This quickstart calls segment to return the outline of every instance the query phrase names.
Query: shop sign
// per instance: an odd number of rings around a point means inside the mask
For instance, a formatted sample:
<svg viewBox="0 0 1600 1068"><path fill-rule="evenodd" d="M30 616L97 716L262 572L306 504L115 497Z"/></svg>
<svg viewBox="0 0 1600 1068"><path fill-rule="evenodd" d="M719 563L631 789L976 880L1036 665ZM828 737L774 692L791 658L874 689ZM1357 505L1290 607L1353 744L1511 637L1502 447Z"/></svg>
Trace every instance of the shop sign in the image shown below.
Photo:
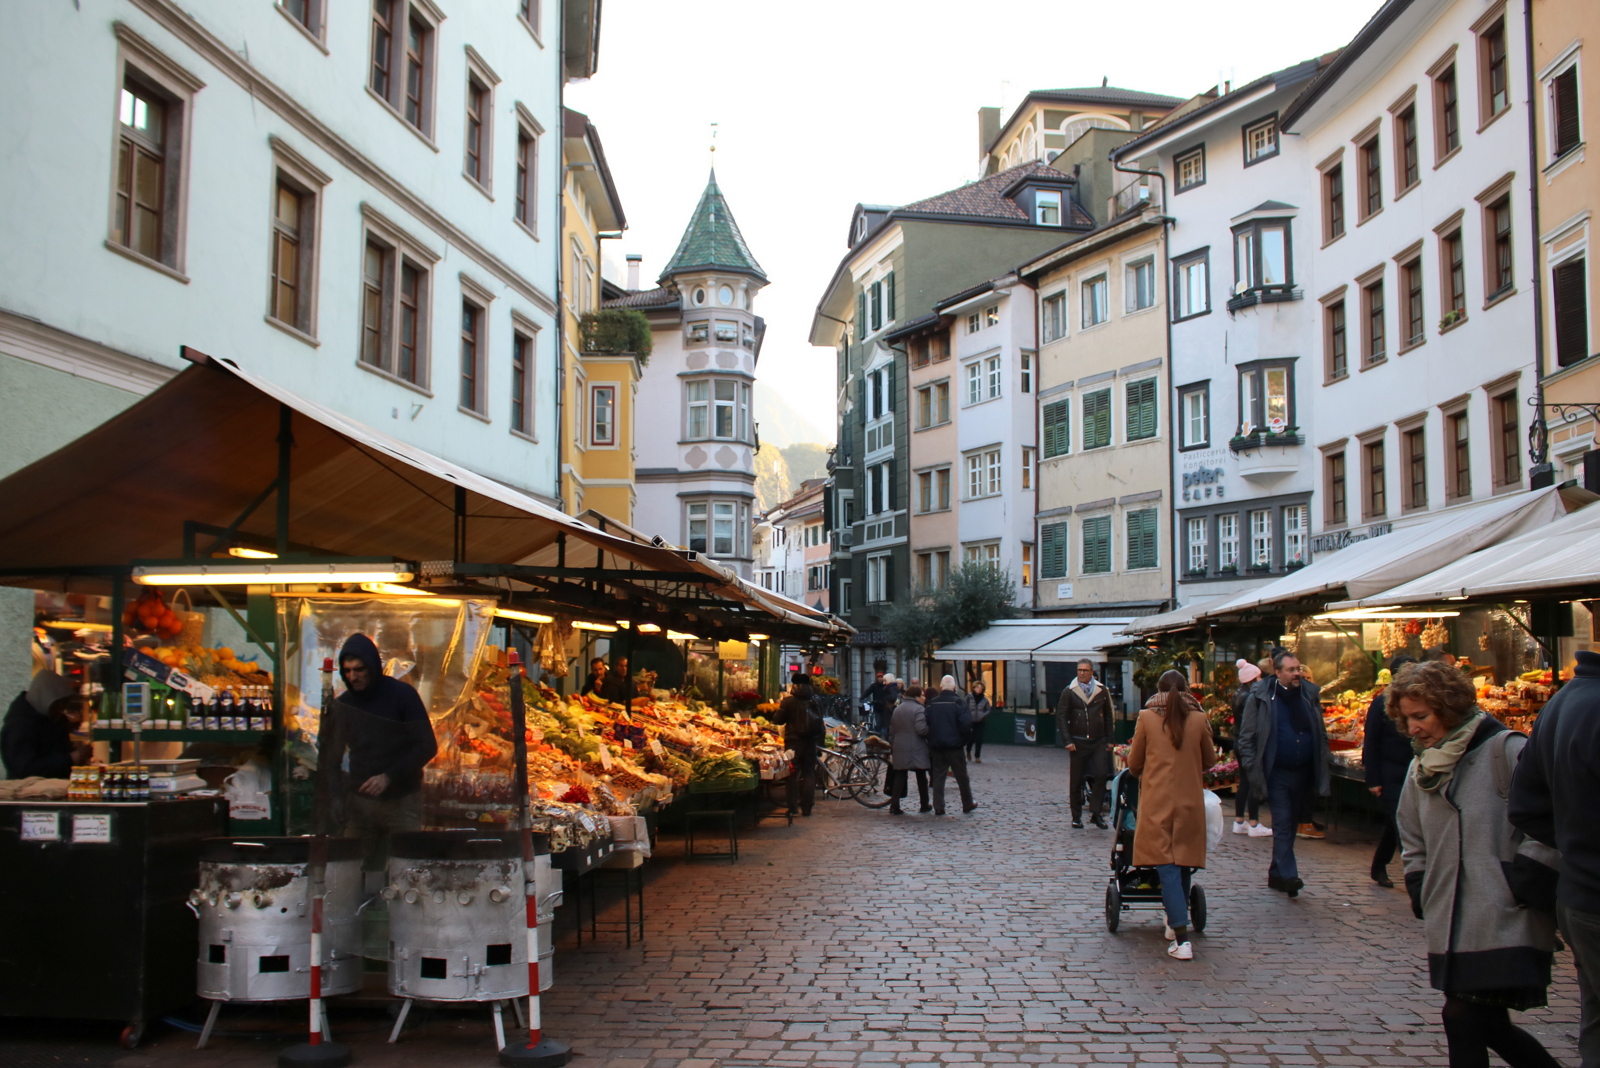
<svg viewBox="0 0 1600 1068"><path fill-rule="evenodd" d="M882 630L859 630L851 639L851 646L880 646L886 644Z"/></svg>
<svg viewBox="0 0 1600 1068"><path fill-rule="evenodd" d="M111 813L74 813L72 817L72 842L77 843L108 844L112 842Z"/></svg>
<svg viewBox="0 0 1600 1068"><path fill-rule="evenodd" d="M1182 500L1187 501L1196 501L1225 498L1225 486L1221 485L1224 475L1224 469L1220 467L1202 467L1183 473Z"/></svg>
<svg viewBox="0 0 1600 1068"><path fill-rule="evenodd" d="M1333 552L1352 544L1392 533L1393 523L1373 524L1364 530L1349 529L1338 532L1316 535L1311 538L1310 546L1312 553Z"/></svg>
<svg viewBox="0 0 1600 1068"><path fill-rule="evenodd" d="M61 841L60 832L59 812L51 811L43 812L35 811L23 811L21 815L21 837L23 841L55 842Z"/></svg>

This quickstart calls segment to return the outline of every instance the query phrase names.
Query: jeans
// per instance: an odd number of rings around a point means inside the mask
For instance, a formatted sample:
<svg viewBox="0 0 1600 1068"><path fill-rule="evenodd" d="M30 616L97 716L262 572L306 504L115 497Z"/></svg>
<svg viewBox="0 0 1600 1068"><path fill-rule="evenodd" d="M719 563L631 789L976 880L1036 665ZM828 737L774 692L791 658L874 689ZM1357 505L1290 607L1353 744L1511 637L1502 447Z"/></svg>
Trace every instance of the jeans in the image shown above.
<svg viewBox="0 0 1600 1068"><path fill-rule="evenodd" d="M1191 879L1193 869L1173 864L1161 864L1153 866L1160 879L1161 893L1168 926L1175 928L1189 926L1188 902Z"/></svg>
<svg viewBox="0 0 1600 1068"><path fill-rule="evenodd" d="M983 743L984 722L974 722L973 727L973 740L967 744L965 751L967 759L981 759L981 755Z"/></svg>
<svg viewBox="0 0 1600 1068"><path fill-rule="evenodd" d="M1235 791L1235 819L1247 819L1258 822L1259 816L1260 802L1252 795L1251 784L1247 771L1241 763L1239 770L1238 781Z"/></svg>
<svg viewBox="0 0 1600 1068"><path fill-rule="evenodd" d="M1581 1019L1578 1044L1582 1068L1600 1068L1600 914L1578 911L1558 903L1557 910L1558 926L1573 950L1578 971L1581 1000Z"/></svg>
<svg viewBox="0 0 1600 1068"><path fill-rule="evenodd" d="M1268 774L1267 789L1267 800L1272 812L1273 847L1269 876L1284 879L1299 878L1294 850L1298 820L1304 810L1309 808L1304 801L1310 791L1313 771L1310 767L1297 768L1275 768Z"/></svg>
<svg viewBox="0 0 1600 1068"><path fill-rule="evenodd" d="M1081 819L1086 781L1089 797L1089 808L1092 816L1100 816L1105 808L1107 782L1102 773L1109 764L1107 757L1107 742L1104 738L1085 741L1068 739L1075 747L1069 754L1069 802L1074 821Z"/></svg>
<svg viewBox="0 0 1600 1068"><path fill-rule="evenodd" d="M964 810L972 808L974 804L962 746L949 748L930 748L930 767L934 810L937 815L945 812L945 786L947 770L953 771L959 790Z"/></svg>

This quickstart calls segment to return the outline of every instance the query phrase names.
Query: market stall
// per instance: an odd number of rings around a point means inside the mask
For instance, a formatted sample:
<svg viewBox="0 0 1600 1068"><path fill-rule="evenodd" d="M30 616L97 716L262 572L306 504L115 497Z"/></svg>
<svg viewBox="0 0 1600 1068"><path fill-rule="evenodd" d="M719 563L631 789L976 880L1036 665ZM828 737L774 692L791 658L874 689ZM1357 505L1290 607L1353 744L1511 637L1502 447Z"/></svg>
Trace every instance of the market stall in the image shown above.
<svg viewBox="0 0 1600 1068"><path fill-rule="evenodd" d="M851 630L825 613L777 601L700 555L576 521L520 491L472 473L279 388L232 362L190 354L197 364L76 442L0 481L0 582L40 590L51 654L81 663L71 681L92 704L86 725L104 760L137 737L142 764L100 767L58 787L63 805L120 801L154 805L155 756L171 755L166 784L174 794L226 790L235 828L262 834L312 831L325 662L357 631L378 642L384 673L409 682L422 697L440 749L427 774L427 826L504 825L510 811L506 653L516 647L537 667L523 686L533 717L528 779L539 829L591 865L618 840L638 844L637 814L681 794L698 778L715 782L776 772L783 763L775 736L751 715L731 721L703 702L655 687L648 671L637 674L631 707L574 696L574 666L599 634L621 651L656 640L682 656L736 642L745 664L767 639L823 644L847 639ZM149 685L145 722L122 722L128 680Z"/></svg>

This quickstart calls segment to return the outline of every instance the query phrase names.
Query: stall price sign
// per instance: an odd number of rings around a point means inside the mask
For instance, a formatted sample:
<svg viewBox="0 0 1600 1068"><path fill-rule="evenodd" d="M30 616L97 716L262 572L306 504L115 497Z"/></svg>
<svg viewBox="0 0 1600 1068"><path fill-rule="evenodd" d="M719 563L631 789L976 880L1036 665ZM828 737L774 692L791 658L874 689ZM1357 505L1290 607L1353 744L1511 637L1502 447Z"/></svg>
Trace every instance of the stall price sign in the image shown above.
<svg viewBox="0 0 1600 1068"><path fill-rule="evenodd" d="M649 745L652 752L659 758L664 758L664 751L661 743L657 737L651 737L649 740Z"/></svg>
<svg viewBox="0 0 1600 1068"><path fill-rule="evenodd" d="M74 813L72 819L72 840L76 843L91 843L108 844L112 842L111 823L111 813Z"/></svg>
<svg viewBox="0 0 1600 1068"><path fill-rule="evenodd" d="M57 842L61 840L60 831L59 813L55 812L23 811L21 815L21 837L22 841Z"/></svg>
<svg viewBox="0 0 1600 1068"><path fill-rule="evenodd" d="M598 753L603 769L607 771L611 770L612 761L608 746L602 743L599 748Z"/></svg>

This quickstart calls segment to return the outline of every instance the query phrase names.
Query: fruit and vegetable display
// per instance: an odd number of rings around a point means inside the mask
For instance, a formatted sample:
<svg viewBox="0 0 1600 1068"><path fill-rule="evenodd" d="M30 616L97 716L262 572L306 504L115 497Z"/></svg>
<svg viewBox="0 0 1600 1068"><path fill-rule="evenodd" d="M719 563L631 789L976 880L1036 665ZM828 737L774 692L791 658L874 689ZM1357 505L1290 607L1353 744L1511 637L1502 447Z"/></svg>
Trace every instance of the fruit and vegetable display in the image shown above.
<svg viewBox="0 0 1600 1068"><path fill-rule="evenodd" d="M642 673L635 679L640 695L627 707L589 695L563 697L551 688L520 677L526 711L527 776L535 829L551 835L552 850L584 846L609 839L609 816L632 816L691 791L749 788L758 778L787 775L788 761L780 734L762 719L728 719L668 691L648 688L653 679ZM433 721L440 752L424 773L424 823L440 827L507 823L516 809L510 690L514 678L501 649L487 648L465 697Z"/></svg>
<svg viewBox="0 0 1600 1068"><path fill-rule="evenodd" d="M234 690L249 686L270 686L273 680L270 671L252 660L241 658L233 648L225 646L207 647L200 643L205 617L195 611L179 612L169 603L160 589L148 588L123 612L123 622L129 641L142 653L216 690Z"/></svg>

